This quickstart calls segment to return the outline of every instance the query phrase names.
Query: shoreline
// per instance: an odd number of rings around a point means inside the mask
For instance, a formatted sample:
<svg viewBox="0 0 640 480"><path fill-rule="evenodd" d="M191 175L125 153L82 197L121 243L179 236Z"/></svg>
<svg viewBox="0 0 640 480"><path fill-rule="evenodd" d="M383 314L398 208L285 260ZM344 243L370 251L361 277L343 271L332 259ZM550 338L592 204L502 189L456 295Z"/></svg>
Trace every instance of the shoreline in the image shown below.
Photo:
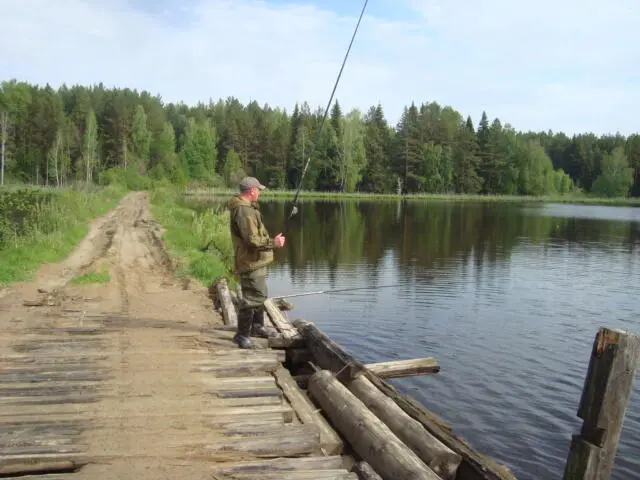
<svg viewBox="0 0 640 480"><path fill-rule="evenodd" d="M583 205L623 206L640 207L640 197L620 197L612 198L570 195L558 196L491 195L473 194L409 194L405 195L395 194L325 192L301 191L298 198L303 199L359 200L394 200L460 202L525 203L557 203ZM187 197L206 197L229 196L235 194L237 190L212 188L210 189L185 189L180 191L180 195ZM264 199L292 199L296 191L282 190L264 190L260 197Z"/></svg>

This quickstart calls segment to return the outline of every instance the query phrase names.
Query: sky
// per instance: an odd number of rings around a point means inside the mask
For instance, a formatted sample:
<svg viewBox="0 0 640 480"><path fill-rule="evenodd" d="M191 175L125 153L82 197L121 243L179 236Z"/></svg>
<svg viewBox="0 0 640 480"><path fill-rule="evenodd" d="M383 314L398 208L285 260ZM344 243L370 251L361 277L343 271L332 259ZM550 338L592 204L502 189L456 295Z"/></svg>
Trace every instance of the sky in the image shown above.
<svg viewBox="0 0 640 480"><path fill-rule="evenodd" d="M405 106L435 101L454 108L477 124L483 111L518 130L550 130L568 133L640 133L640 4L635 0L519 0L370 0L335 95L344 112L356 107L364 112L380 102L389 123L396 124ZM160 95L164 101L192 104L233 96L246 103L252 100L291 111L296 102L308 101L312 109L325 108L363 4L362 0L170 0L18 0L0 0L0 81L14 78L41 85L89 85L103 81L106 87L134 88Z"/></svg>

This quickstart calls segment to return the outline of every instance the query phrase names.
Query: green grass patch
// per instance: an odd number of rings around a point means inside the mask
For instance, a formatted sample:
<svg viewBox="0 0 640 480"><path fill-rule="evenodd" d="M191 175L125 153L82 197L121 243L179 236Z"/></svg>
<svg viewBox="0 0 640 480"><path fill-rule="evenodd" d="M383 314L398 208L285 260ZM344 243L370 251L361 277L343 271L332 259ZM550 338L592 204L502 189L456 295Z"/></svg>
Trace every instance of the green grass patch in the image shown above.
<svg viewBox="0 0 640 480"><path fill-rule="evenodd" d="M71 283L75 285L104 284L109 283L111 279L111 277L106 265L103 265L99 271L91 271L77 276L72 279Z"/></svg>
<svg viewBox="0 0 640 480"><path fill-rule="evenodd" d="M618 206L640 206L640 198L607 198L575 193L560 195L527 196L523 195L492 195L470 194L437 194L423 193L403 195L388 193L383 194L369 193L358 193L301 191L298 198L321 199L333 199L396 200L403 198L408 200L425 201L474 202L538 203L559 203L582 204L592 204ZM238 192L232 189L210 188L200 188L198 189L187 189L182 192L183 195L191 197L204 197L229 196ZM261 195L263 199L272 198L292 199L295 194L295 190L274 190L266 189Z"/></svg>
<svg viewBox="0 0 640 480"><path fill-rule="evenodd" d="M18 188L0 189L0 268L0 285L7 285L18 281L29 280L41 264L60 261L70 254L75 247L88 233L89 221L113 208L125 193L125 188L116 186L103 188L76 189L72 188L52 189L42 189L26 187Z"/></svg>
<svg viewBox="0 0 640 480"><path fill-rule="evenodd" d="M221 276L229 278L231 285L235 286L235 280L232 276L233 256L233 251L229 227L229 213L225 211L217 212L207 208L199 213L180 202L181 195L179 191L165 186L151 192L150 199L152 206L152 212L158 222L163 226L166 231L163 238L170 256L177 261L178 267L176 274L195 278L207 287L212 281ZM208 244L209 248L205 252L200 250Z"/></svg>

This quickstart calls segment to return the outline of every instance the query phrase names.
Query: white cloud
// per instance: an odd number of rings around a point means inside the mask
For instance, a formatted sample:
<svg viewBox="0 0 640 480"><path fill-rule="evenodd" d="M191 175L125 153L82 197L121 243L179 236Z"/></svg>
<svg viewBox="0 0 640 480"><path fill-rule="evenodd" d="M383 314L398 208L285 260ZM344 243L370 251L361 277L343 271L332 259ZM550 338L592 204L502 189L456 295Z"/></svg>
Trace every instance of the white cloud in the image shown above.
<svg viewBox="0 0 640 480"><path fill-rule="evenodd" d="M632 0L613 0L608 4L591 0L540 1L528 4L497 0L474 2L458 0L406 0L416 15L402 21L369 16L364 18L336 94L344 108L358 107L364 110L380 101L391 123L397 121L403 107L411 102L435 101L453 106L464 115L470 114L477 124L482 109L519 129L543 129L630 133L636 127L636 111L640 110L640 93L631 80L638 81L640 44L637 32L640 15ZM105 85L143 89L160 94L165 100L192 103L231 96L291 108L295 102L308 101L313 108L325 106L362 4L349 2L353 13L348 17L308 4L276 4L247 0L201 0L157 16L134 9L125 1L71 0L56 3L43 0L0 0L0 77L15 77L42 84L88 84L103 81Z"/></svg>

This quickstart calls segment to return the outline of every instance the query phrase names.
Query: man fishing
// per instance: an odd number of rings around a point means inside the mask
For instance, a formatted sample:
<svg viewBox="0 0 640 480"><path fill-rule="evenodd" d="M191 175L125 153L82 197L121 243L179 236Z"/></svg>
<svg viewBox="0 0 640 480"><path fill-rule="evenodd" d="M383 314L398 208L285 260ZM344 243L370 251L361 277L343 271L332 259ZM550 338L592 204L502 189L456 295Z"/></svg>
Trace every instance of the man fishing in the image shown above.
<svg viewBox="0 0 640 480"><path fill-rule="evenodd" d="M237 331L233 340L240 348L247 349L256 348L250 337L252 335L266 338L276 336L275 332L266 328L264 324L264 317L265 313L264 302L268 296L266 281L267 273L267 267L273 260L273 248L283 248L286 239L281 233L270 239L267 229L263 224L258 202L261 191L266 188L255 177L244 177L239 184L239 192L228 201L227 206L230 211L230 227L232 240L234 248L234 268L239 277L242 290L242 295L238 311L238 320Z"/></svg>

